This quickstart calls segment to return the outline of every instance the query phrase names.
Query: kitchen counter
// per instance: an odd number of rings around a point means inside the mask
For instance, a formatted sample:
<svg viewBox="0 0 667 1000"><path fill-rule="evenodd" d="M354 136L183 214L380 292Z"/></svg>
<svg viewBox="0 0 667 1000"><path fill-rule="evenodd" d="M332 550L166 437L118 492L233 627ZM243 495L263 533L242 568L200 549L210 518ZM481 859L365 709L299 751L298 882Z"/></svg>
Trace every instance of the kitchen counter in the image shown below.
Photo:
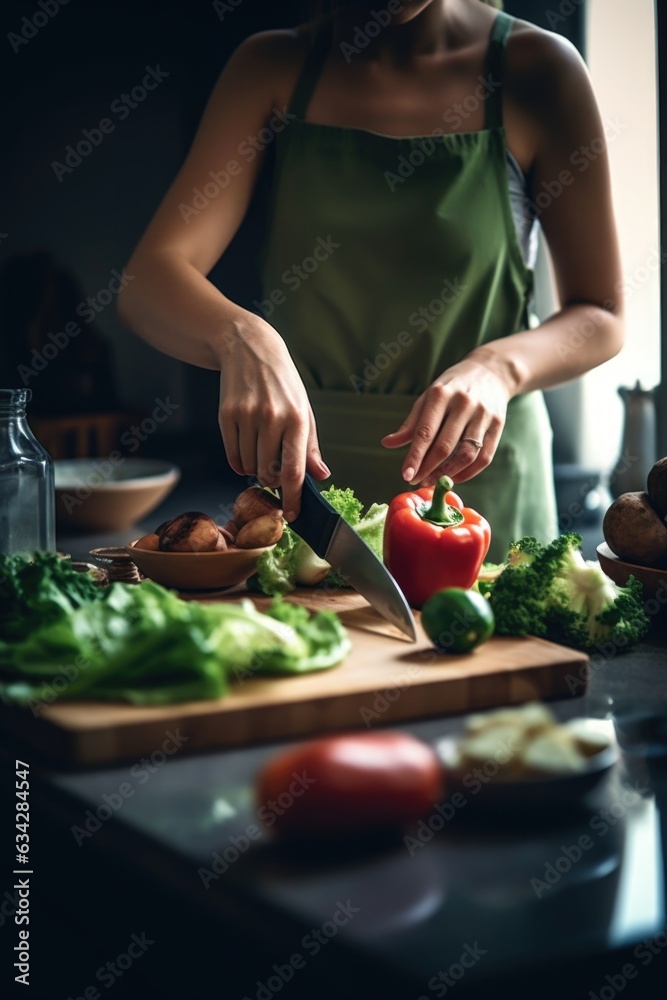
<svg viewBox="0 0 667 1000"><path fill-rule="evenodd" d="M173 997L265 1000L279 994L290 1000L347 996L351 998L525 997L531 1000L663 996L667 965L664 859L667 829L667 610L654 616L649 640L633 653L594 657L588 690L551 706L561 719L585 714L605 721L618 737L622 757L609 779L583 805L490 813L471 795L460 809L433 813L418 839L388 838L325 849L280 847L261 829L252 795L253 776L277 744L188 756L175 732L147 759L84 772L55 769L31 751L4 740L2 770L6 779L16 756L31 764L31 801L33 997L95 997L113 986L115 997ZM210 491L204 503L181 486L135 534L182 510L199 506L212 513L228 499ZM431 742L460 731L461 720L449 717L400 726ZM59 547L81 557L93 546L127 541L124 536L60 537ZM4 957L13 947L11 892L0 912ZM3 961L2 988L13 979Z"/></svg>

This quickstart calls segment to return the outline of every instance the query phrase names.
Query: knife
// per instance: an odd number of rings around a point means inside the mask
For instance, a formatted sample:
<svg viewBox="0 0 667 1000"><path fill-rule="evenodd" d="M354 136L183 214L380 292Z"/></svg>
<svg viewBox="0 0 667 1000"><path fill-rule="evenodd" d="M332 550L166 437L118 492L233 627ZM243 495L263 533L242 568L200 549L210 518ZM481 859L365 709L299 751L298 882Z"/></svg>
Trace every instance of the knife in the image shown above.
<svg viewBox="0 0 667 1000"><path fill-rule="evenodd" d="M417 638L415 620L411 610L402 592L383 563L361 537L335 510L325 499L310 476L306 475L302 492L300 514L289 525L302 539L342 577L367 600L374 609L408 636L414 642Z"/></svg>

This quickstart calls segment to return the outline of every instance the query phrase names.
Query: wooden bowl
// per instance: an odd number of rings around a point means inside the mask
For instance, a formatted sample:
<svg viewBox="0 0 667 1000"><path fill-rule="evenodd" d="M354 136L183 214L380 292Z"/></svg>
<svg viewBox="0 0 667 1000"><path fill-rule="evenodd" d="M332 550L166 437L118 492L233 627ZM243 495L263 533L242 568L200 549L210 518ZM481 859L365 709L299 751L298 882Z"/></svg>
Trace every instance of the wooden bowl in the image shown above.
<svg viewBox="0 0 667 1000"><path fill-rule="evenodd" d="M180 469L168 461L121 457L115 462L104 458L90 459L58 460L54 463L55 479L56 516L59 528L105 532L129 528L156 508L174 488L180 479Z"/></svg>
<svg viewBox="0 0 667 1000"><path fill-rule="evenodd" d="M166 587L182 590L200 590L228 588L245 582L256 570L257 560L268 548L242 549L232 548L219 552L167 552L136 549L135 540L125 548L143 575Z"/></svg>
<svg viewBox="0 0 667 1000"><path fill-rule="evenodd" d="M665 595L665 606L667 606L667 569L661 569L633 564L622 560L614 554L607 544L603 542L597 546L597 553L600 565L605 574L620 586L626 585L630 576L634 576L642 585L645 597L654 597L659 592Z"/></svg>

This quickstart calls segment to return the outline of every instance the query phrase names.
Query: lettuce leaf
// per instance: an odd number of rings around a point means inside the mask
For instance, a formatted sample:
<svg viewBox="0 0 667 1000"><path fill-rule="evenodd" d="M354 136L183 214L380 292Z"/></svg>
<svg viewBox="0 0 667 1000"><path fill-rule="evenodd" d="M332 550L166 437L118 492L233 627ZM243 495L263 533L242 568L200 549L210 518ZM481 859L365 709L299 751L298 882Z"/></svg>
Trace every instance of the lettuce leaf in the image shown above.
<svg viewBox="0 0 667 1000"><path fill-rule="evenodd" d="M312 549L290 527L286 525L282 538L275 546L260 557L256 573L248 582L249 587L270 596L284 595L295 589L296 585L316 586L324 582L329 586L344 588L349 586L346 580L328 568L328 564L317 556ZM360 535L379 558L383 560L383 535L388 505L373 503L362 516L363 504L356 497L351 488L341 489L331 486L321 494L331 505Z"/></svg>
<svg viewBox="0 0 667 1000"><path fill-rule="evenodd" d="M18 555L0 555L0 639L8 641L20 641L29 636L32 631L46 623L66 616L83 604L103 598L103 590L89 574L75 570L68 559L52 553L37 552L29 558Z"/></svg>
<svg viewBox="0 0 667 1000"><path fill-rule="evenodd" d="M268 613L259 612L250 600L204 604L179 599L178 595L149 580L139 585L114 584L105 590L102 600L85 603L72 612L38 628L20 642L0 642L0 696L4 701L32 705L52 702L55 697L123 700L144 705L220 697L228 692L230 679L250 674L299 673L332 667L341 661L350 649L347 635L337 616L323 612L311 616L305 609L285 605L277 598Z"/></svg>

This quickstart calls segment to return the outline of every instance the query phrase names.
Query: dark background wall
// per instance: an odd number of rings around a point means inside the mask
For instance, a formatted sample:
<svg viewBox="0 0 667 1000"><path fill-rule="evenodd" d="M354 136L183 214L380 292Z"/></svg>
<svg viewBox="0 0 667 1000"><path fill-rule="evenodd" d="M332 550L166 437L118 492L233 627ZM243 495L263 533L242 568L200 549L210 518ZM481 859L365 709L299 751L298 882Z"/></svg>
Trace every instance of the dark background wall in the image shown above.
<svg viewBox="0 0 667 1000"><path fill-rule="evenodd" d="M294 24L301 18L302 0L275 3L246 0L222 15L209 0L98 3L72 0L60 7L56 0L45 0L46 15L37 0L3 3L0 10L3 89L6 105L3 152L0 158L0 262L37 248L46 249L80 281L83 298L107 287L113 268L120 271L185 155L208 94L229 54L250 32ZM96 326L113 346L115 377L122 405L150 411L156 398L168 395L179 403L179 411L164 425L164 435L196 433L217 450L217 376L181 364L152 350L119 326L112 302L96 316ZM237 300L250 302L256 293L255 251L261 239L262 217L255 208L212 278ZM582 45L583 6L554 25L554 2L512 0L505 5L509 12L560 31ZM114 127L71 172L55 174L54 161L64 163L67 145L74 145L106 117ZM140 83L149 66L169 75L122 120L114 101ZM14 370L0 371L0 384L17 384ZM22 19L35 17L44 24L36 29ZM12 338L12 329L3 328L0 337ZM38 376L30 384L36 394L40 388Z"/></svg>

